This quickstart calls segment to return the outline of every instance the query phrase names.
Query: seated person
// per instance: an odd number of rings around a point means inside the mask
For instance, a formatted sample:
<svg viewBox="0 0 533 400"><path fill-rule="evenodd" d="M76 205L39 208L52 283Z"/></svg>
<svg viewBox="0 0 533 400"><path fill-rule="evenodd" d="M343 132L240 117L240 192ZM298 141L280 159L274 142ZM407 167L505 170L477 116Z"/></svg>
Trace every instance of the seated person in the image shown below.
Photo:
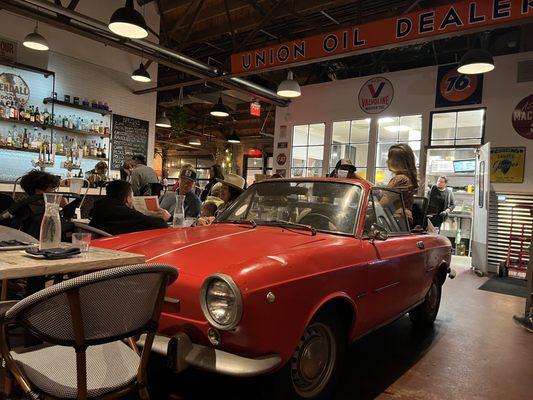
<svg viewBox="0 0 533 400"><path fill-rule="evenodd" d="M203 203L200 214L200 217L214 217L218 207L216 203L211 201L207 201Z"/></svg>
<svg viewBox="0 0 533 400"><path fill-rule="evenodd" d="M95 165L94 169L90 170L85 173L85 178L89 181L90 187L95 188L99 187L104 185L107 180L108 165L105 161L100 161Z"/></svg>
<svg viewBox="0 0 533 400"><path fill-rule="evenodd" d="M211 202L215 203L217 207L224 203L224 201L219 197L221 196L222 184L221 182L217 182L211 189L210 195L208 196L207 197L205 201L207 202Z"/></svg>
<svg viewBox="0 0 533 400"><path fill-rule="evenodd" d="M184 205L185 218L196 218L199 216L201 208L201 202L194 190L196 183L196 171L193 169L186 169L181 171L179 181L178 193L170 192L165 193L161 199L160 206L164 209L168 211L170 215L173 215L176 203L176 196L177 194L185 196Z"/></svg>
<svg viewBox="0 0 533 400"><path fill-rule="evenodd" d="M159 209L156 216L149 216L133 209L133 194L131 184L121 180L109 182L106 188L106 197L95 202L91 221L90 225L114 235L139 231L168 227L166 221L171 220L171 215L165 209Z"/></svg>
<svg viewBox="0 0 533 400"><path fill-rule="evenodd" d="M334 169L330 175L330 177L339 178L362 179L356 172L356 168L353 164L350 159L340 159L337 163Z"/></svg>

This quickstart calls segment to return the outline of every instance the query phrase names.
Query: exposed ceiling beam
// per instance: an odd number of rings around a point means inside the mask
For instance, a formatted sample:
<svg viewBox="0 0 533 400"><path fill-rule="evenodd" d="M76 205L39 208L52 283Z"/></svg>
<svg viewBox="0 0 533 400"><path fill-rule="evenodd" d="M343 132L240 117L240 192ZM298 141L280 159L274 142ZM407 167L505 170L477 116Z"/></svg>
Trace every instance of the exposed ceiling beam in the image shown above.
<svg viewBox="0 0 533 400"><path fill-rule="evenodd" d="M231 19L230 11L229 8L228 4L228 0L224 0L225 11L226 13L226 18L228 26L228 30L231 36L232 44L232 50L235 51L237 46L236 47L235 33Z"/></svg>
<svg viewBox="0 0 533 400"><path fill-rule="evenodd" d="M71 0L68 6L66 7L71 10L75 10L75 9L77 6L80 0Z"/></svg>
<svg viewBox="0 0 533 400"><path fill-rule="evenodd" d="M192 8L195 2L191 1L188 6L187 8L180 18L175 23L172 28L168 31L169 38L172 38L185 22L189 13L189 12ZM196 0L197 3L201 0Z"/></svg>
<svg viewBox="0 0 533 400"><path fill-rule="evenodd" d="M198 0L192 17L185 33L182 37L180 41L179 51L180 50L184 48L187 41L192 31L194 23L195 23L198 17L198 15L203 5L205 0Z"/></svg>

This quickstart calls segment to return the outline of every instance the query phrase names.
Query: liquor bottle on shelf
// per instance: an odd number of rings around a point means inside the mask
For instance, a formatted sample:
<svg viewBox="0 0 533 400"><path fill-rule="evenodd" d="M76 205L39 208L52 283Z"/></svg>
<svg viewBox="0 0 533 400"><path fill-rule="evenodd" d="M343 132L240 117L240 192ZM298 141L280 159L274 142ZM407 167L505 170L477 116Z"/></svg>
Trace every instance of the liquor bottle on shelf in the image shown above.
<svg viewBox="0 0 533 400"><path fill-rule="evenodd" d="M110 134L109 123L107 122L106 121L104 129L104 133L105 135L109 135Z"/></svg>
<svg viewBox="0 0 533 400"><path fill-rule="evenodd" d="M104 128L103 121L100 121L100 124L98 128L98 133L102 135L103 133L104 135Z"/></svg>
<svg viewBox="0 0 533 400"><path fill-rule="evenodd" d="M102 158L107 158L107 152L106 145L104 142L104 146L102 152Z"/></svg>
<svg viewBox="0 0 533 400"><path fill-rule="evenodd" d="M102 156L102 150L100 145L99 143L97 149L96 153L96 157L101 158Z"/></svg>
<svg viewBox="0 0 533 400"><path fill-rule="evenodd" d="M28 137L27 130L25 127L24 132L23 140L22 145L22 146L24 149L28 149L29 147L29 142Z"/></svg>
<svg viewBox="0 0 533 400"><path fill-rule="evenodd" d="M48 125L50 124L50 115L47 108L46 107L42 115L43 124Z"/></svg>
<svg viewBox="0 0 533 400"><path fill-rule="evenodd" d="M23 106L21 104L20 107L18 111L19 112L18 116L18 120L24 120L25 110Z"/></svg>
<svg viewBox="0 0 533 400"><path fill-rule="evenodd" d="M39 113L39 109L40 108L36 107L34 115L35 122L40 123L42 124L41 115L40 111Z"/></svg>
<svg viewBox="0 0 533 400"><path fill-rule="evenodd" d="M7 134L6 143L7 147L13 147L13 141L12 132L10 131L9 130Z"/></svg>

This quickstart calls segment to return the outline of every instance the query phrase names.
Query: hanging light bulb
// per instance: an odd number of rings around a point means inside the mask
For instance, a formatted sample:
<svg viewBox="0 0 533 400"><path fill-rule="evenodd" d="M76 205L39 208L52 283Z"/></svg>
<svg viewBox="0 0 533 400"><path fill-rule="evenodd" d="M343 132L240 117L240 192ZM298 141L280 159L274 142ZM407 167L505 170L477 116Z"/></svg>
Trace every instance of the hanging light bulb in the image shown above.
<svg viewBox="0 0 533 400"><path fill-rule="evenodd" d="M167 117L165 112L163 112L161 116L157 118L156 123L155 125L158 127L167 128L171 128L171 122L169 118Z"/></svg>
<svg viewBox="0 0 533 400"><path fill-rule="evenodd" d="M240 143L240 139L236 132L237 131L233 131L233 132L229 137L227 141L229 142L227 143L237 144L235 143Z"/></svg>
<svg viewBox="0 0 533 400"><path fill-rule="evenodd" d="M492 71L495 67L493 58L491 54L486 50L482 49L473 49L466 52L460 61L459 66L457 72L464 74L480 74Z"/></svg>
<svg viewBox="0 0 533 400"><path fill-rule="evenodd" d="M149 73L148 72L145 68L144 64L141 61L139 68L134 71L131 76L132 79L136 81L143 82L151 82L151 78Z"/></svg>
<svg viewBox="0 0 533 400"><path fill-rule="evenodd" d="M108 26L111 31L117 35L133 39L141 39L148 36L147 26L144 18L134 7L133 0L126 0L124 7L118 9L112 14Z"/></svg>
<svg viewBox="0 0 533 400"><path fill-rule="evenodd" d="M201 146L201 141L197 138L191 138L188 143L190 144L188 145Z"/></svg>
<svg viewBox="0 0 533 400"><path fill-rule="evenodd" d="M23 45L28 48L33 50L44 51L49 50L49 46L47 40L43 36L38 33L38 24L36 21L36 25L34 31L26 36L23 42Z"/></svg>
<svg viewBox="0 0 533 400"><path fill-rule="evenodd" d="M280 83L278 87L277 94L279 96L288 98L292 98L301 96L301 91L300 86L296 80L295 81L291 70L288 73L287 79Z"/></svg>
<svg viewBox="0 0 533 400"><path fill-rule="evenodd" d="M229 116L229 112L227 108L224 104L220 95L218 101L213 107L210 113L212 115L218 117L227 117Z"/></svg>

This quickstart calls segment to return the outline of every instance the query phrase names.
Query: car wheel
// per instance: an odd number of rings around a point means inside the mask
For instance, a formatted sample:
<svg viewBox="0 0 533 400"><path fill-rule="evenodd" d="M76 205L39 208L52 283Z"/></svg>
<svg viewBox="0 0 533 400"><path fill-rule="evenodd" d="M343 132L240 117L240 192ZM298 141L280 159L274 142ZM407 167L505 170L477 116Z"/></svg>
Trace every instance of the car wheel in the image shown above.
<svg viewBox="0 0 533 400"><path fill-rule="evenodd" d="M416 327L427 328L432 326L438 313L441 299L442 286L434 280L425 297L423 302L409 312L409 318Z"/></svg>
<svg viewBox="0 0 533 400"><path fill-rule="evenodd" d="M274 384L267 390L269 398L306 400L324 400L330 398L340 371L346 348L346 328L335 316L324 315L312 321L305 330L292 356L288 361L284 368L274 375Z"/></svg>

